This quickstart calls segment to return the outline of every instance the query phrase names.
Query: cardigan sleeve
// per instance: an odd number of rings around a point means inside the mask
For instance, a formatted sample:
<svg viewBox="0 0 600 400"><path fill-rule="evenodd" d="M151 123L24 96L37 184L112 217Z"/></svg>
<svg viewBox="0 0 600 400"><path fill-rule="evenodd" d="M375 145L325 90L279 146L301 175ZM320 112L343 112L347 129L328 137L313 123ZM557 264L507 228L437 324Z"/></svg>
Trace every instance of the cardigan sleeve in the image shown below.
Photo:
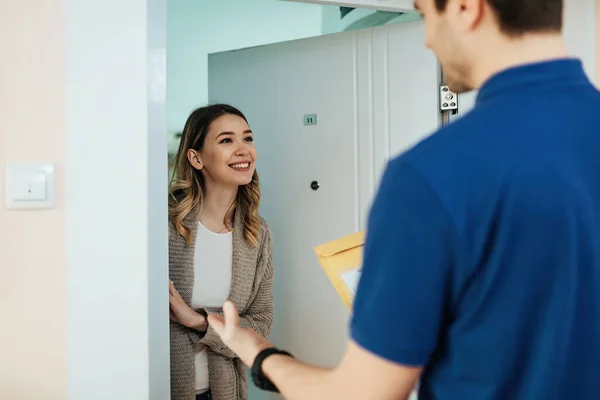
<svg viewBox="0 0 600 400"><path fill-rule="evenodd" d="M265 224L265 235L259 256L257 266L257 271L262 271L262 274L256 295L245 312L240 314L239 319L241 327L253 329L262 336L266 338L269 336L274 318L273 283L274 283L274 269L272 243L272 236L267 224ZM195 332L191 336L194 343L200 342L211 348L215 352L225 357L233 358L236 357L235 353L228 348L209 324L207 332ZM217 314L223 315L222 311Z"/></svg>

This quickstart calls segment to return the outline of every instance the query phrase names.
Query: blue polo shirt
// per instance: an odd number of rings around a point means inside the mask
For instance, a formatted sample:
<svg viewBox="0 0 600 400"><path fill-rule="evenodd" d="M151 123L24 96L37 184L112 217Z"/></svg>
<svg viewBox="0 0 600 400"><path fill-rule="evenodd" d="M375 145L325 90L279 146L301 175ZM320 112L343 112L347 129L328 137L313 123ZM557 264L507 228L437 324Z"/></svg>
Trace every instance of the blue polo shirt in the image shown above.
<svg viewBox="0 0 600 400"><path fill-rule="evenodd" d="M419 398L429 400L600 400L600 95L585 76L580 60L562 59L510 68L491 77L480 90L474 110L436 133L402 155L389 162L371 210L364 253L364 268L355 300L351 330L352 339L368 351L399 364L424 367Z"/></svg>

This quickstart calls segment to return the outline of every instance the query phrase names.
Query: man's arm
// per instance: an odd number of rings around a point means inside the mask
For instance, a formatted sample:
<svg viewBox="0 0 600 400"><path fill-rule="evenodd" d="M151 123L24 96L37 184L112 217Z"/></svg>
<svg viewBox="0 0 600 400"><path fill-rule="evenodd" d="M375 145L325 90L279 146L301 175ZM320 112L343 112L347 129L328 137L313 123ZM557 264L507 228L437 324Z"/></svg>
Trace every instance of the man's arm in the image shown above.
<svg viewBox="0 0 600 400"><path fill-rule="evenodd" d="M350 399L404 400L408 398L421 372L421 368L405 366L388 361L365 350L351 340L344 358L336 369L326 369L308 365L288 356L275 354L266 358L262 365L262 371L269 380L274 383L282 395L289 400L301 400L308 399L315 400ZM224 317L213 315L209 316L210 323L226 344L234 351L247 366L251 367L258 353L264 349L274 346L252 330L241 328L239 324L238 313L233 304L229 302L223 306Z"/></svg>
<svg viewBox="0 0 600 400"><path fill-rule="evenodd" d="M283 355L274 355L267 358L263 364L263 370L265 374L272 382L276 382L282 394L286 399L293 400L312 399L316 400L351 399L404 400L408 398L416 383L421 372L421 368L408 367L393 363L378 357L361 348L355 342L350 341L343 361L335 370L328 370L310 366Z"/></svg>

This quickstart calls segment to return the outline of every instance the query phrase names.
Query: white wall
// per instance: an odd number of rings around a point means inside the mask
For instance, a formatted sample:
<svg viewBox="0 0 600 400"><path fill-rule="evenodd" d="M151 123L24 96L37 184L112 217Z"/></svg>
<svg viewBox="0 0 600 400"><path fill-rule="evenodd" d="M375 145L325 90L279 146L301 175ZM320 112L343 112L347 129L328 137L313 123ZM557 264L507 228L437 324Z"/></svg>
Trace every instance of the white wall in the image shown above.
<svg viewBox="0 0 600 400"><path fill-rule="evenodd" d="M320 35L322 30L322 7L312 4L297 3L273 0L171 0L168 3L168 50L167 123L169 131L181 130L192 109L208 104L208 54L218 52Z"/></svg>
<svg viewBox="0 0 600 400"><path fill-rule="evenodd" d="M165 78L166 0L56 0L52 1L16 0L0 2L0 198L4 198L4 164L10 162L53 163L56 167L56 205L53 210L9 211L0 206L0 339L0 400L164 399L169 397L166 199Z"/></svg>
<svg viewBox="0 0 600 400"><path fill-rule="evenodd" d="M88 399L164 400L169 398L167 223L167 175L165 122L166 0L69 0L66 9L66 114L67 118L66 145L67 333L68 398L72 400ZM44 341L43 327L37 327L37 340ZM38 312L44 312L44 303L39 303Z"/></svg>
<svg viewBox="0 0 600 400"><path fill-rule="evenodd" d="M596 41L600 41L600 38L595 38L595 0L565 0L564 19L564 26L563 33L570 54L582 59L586 72L592 81L595 76L596 61L595 58L595 51Z"/></svg>

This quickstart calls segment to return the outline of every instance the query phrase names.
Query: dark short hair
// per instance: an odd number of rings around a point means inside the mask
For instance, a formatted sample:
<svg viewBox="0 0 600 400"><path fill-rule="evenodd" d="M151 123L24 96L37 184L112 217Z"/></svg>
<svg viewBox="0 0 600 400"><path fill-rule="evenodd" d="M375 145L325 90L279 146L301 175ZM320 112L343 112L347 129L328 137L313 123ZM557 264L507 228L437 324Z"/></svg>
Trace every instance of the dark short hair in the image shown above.
<svg viewBox="0 0 600 400"><path fill-rule="evenodd" d="M560 32L562 28L563 12L563 0L486 0L495 12L497 18L502 32L511 36L519 36L528 33ZM444 11L448 0L435 0L438 11Z"/></svg>

